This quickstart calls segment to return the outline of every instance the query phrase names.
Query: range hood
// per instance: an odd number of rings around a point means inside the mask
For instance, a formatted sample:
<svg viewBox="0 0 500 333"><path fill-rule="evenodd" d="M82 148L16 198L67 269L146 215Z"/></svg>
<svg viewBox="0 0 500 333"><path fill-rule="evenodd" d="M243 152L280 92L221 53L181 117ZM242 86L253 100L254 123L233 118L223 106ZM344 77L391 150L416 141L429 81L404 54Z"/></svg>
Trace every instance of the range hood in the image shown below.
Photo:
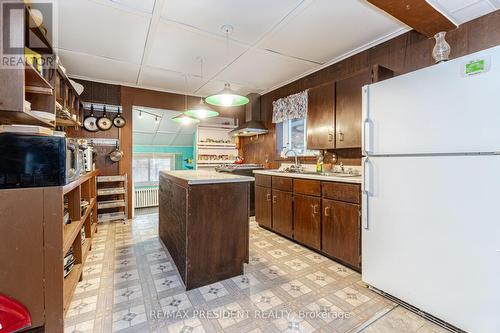
<svg viewBox="0 0 500 333"><path fill-rule="evenodd" d="M237 128L229 133L230 135L234 136L247 137L259 135L268 133L268 129L266 128L264 124L261 120L261 115L260 94L251 94L247 96L250 101L245 107L245 114L246 122L241 125Z"/></svg>

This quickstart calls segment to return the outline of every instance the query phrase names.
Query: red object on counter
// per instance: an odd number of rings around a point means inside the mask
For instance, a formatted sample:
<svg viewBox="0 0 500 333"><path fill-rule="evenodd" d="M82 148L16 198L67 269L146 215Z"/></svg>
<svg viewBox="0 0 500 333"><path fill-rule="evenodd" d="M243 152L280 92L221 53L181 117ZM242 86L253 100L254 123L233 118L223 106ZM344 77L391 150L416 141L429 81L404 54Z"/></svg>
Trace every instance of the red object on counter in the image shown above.
<svg viewBox="0 0 500 333"><path fill-rule="evenodd" d="M25 329L31 326L31 318L28 309L23 305L17 301L4 295L0 295L0 333L10 333L17 332L21 330Z"/></svg>
<svg viewBox="0 0 500 333"><path fill-rule="evenodd" d="M235 164L244 164L244 159L242 157L238 156L237 155L235 162Z"/></svg>

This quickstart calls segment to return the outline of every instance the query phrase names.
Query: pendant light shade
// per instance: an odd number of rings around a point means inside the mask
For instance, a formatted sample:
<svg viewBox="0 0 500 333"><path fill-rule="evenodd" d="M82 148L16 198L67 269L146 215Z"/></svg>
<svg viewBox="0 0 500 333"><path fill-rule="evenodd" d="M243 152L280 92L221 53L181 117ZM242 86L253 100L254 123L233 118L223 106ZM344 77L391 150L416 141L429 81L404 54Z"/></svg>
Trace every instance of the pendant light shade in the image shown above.
<svg viewBox="0 0 500 333"><path fill-rule="evenodd" d="M194 117L198 119L204 119L212 117L215 117L219 115L219 113L213 110L205 104L203 98L201 98L199 103L195 106L191 108L184 113L185 114L189 116Z"/></svg>
<svg viewBox="0 0 500 333"><path fill-rule="evenodd" d="M200 120L189 116L184 113L181 114L173 118L172 117L172 121L179 123L180 123L183 125L189 125L195 123L199 123L200 121Z"/></svg>
<svg viewBox="0 0 500 333"><path fill-rule="evenodd" d="M206 102L212 105L229 107L234 106L240 106L245 105L249 103L249 99L246 97L238 94L232 90L229 83L226 83L224 89L217 93L206 98Z"/></svg>

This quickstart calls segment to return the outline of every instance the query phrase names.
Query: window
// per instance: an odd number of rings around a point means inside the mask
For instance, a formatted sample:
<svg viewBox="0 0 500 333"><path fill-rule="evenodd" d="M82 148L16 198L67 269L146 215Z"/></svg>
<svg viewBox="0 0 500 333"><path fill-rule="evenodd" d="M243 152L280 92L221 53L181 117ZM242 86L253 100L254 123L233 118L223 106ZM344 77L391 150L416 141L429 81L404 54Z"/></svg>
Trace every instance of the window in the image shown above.
<svg viewBox="0 0 500 333"><path fill-rule="evenodd" d="M307 134L306 130L307 126L307 122L306 119L295 119L289 120L276 124L276 138L277 142L276 146L278 154L279 154L283 157L286 150L291 149L295 150L299 156L314 156L318 155L318 151L311 150L307 150ZM291 153L290 156L294 156Z"/></svg>
<svg viewBox="0 0 500 333"><path fill-rule="evenodd" d="M133 181L136 186L151 186L158 185L159 177L159 172L162 170L175 170L175 154L134 154L133 159Z"/></svg>

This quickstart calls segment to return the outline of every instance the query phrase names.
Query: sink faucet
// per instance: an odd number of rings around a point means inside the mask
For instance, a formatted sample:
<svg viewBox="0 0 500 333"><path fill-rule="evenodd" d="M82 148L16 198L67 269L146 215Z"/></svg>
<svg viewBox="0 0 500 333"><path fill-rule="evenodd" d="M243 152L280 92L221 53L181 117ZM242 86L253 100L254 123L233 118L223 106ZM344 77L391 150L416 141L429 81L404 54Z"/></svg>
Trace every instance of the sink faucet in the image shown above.
<svg viewBox="0 0 500 333"><path fill-rule="evenodd" d="M295 163L291 168L293 171L298 172L296 171L301 171L302 168L298 157L298 153L293 149L288 149L284 152L284 156L288 156L288 153L293 152L295 157Z"/></svg>
<svg viewBox="0 0 500 333"><path fill-rule="evenodd" d="M345 173L345 168L342 161L341 163L340 161L339 165L342 173Z"/></svg>

